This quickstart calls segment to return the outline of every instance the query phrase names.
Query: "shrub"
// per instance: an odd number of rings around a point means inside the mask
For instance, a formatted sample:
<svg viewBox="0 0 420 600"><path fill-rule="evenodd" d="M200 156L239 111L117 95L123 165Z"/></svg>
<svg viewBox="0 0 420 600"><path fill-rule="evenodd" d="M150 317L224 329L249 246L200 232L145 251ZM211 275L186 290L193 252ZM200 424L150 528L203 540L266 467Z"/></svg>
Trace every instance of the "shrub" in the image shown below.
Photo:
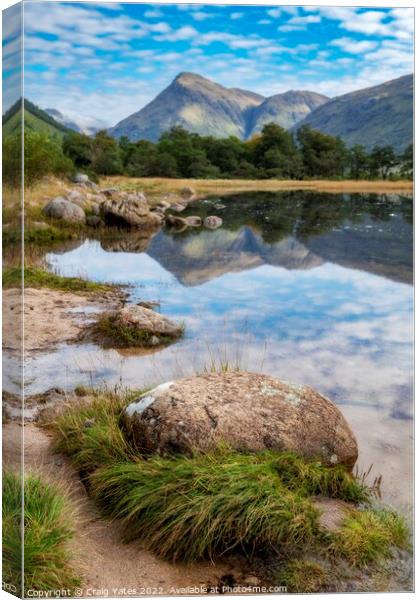
<svg viewBox="0 0 420 600"><path fill-rule="evenodd" d="M3 581L14 586L19 594L23 587L26 596L28 590L48 591L66 588L71 590L80 583L69 562L70 558L68 543L73 538L73 531L70 522L70 508L66 500L54 486L42 480L35 474L26 475L24 485L24 562L23 567L24 579L22 583L22 483L19 476L7 471L3 475Z"/></svg>

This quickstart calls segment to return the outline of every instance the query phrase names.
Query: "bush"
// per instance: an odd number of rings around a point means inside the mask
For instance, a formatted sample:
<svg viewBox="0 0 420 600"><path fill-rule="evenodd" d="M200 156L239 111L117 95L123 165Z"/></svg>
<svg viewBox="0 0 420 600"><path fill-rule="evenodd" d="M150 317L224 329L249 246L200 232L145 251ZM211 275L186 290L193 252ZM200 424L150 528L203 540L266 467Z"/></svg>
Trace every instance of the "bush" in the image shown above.
<svg viewBox="0 0 420 600"><path fill-rule="evenodd" d="M26 475L24 485L24 563L23 567L24 579L22 583L22 483L19 476L7 471L3 475L3 581L15 587L20 596L22 587L27 597L27 590L47 591L67 588L71 590L79 584L79 578L75 576L69 562L70 558L68 543L73 537L73 531L70 522L70 509L64 496L53 486L33 474Z"/></svg>
<svg viewBox="0 0 420 600"><path fill-rule="evenodd" d="M31 187L35 184L43 177L47 175L68 175L74 170L74 166L71 160L63 155L60 143L54 139L50 138L47 134L28 130L25 130L24 141L24 186ZM22 139L21 132L18 131L3 140L3 173L4 181L9 185L13 187L18 187L21 183L21 179L22 159L21 155L22 145Z"/></svg>

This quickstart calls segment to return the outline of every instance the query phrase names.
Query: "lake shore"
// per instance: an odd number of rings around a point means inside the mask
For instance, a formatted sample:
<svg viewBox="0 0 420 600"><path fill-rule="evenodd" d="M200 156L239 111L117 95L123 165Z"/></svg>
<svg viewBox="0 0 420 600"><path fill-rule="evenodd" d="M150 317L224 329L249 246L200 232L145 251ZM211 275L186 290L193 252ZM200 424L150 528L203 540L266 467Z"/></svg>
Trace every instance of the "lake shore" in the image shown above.
<svg viewBox="0 0 420 600"><path fill-rule="evenodd" d="M182 188L190 187L195 191L197 200L207 195L235 193L241 192L264 191L268 192L301 190L334 193L413 193L413 182L406 180L397 181L379 180L372 181L360 180L344 180L340 181L326 180L308 180L304 181L292 180L279 180L207 179L178 179L156 178L133 178L118 176L103 178L100 185L141 189L147 196L156 197L166 193L178 193Z"/></svg>

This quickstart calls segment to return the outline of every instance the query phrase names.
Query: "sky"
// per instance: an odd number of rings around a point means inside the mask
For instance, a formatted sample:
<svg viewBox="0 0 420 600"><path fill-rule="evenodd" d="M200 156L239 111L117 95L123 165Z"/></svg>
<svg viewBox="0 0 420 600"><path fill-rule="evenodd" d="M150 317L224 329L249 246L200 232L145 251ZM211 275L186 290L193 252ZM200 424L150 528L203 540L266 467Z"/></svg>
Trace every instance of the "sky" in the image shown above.
<svg viewBox="0 0 420 600"><path fill-rule="evenodd" d="M240 87L268 96L294 89L305 89L333 96L380 83L413 72L413 46L414 12L412 8L301 7L195 5L38 2L32 1L24 4L24 29L25 97L43 108L54 108L86 125L99 124L109 126L142 108L170 83L179 72L186 71L198 73L228 87ZM10 10L11 19L5 21L3 39L5 80L4 108L16 99L13 90L18 78L19 47L17 11Z"/></svg>

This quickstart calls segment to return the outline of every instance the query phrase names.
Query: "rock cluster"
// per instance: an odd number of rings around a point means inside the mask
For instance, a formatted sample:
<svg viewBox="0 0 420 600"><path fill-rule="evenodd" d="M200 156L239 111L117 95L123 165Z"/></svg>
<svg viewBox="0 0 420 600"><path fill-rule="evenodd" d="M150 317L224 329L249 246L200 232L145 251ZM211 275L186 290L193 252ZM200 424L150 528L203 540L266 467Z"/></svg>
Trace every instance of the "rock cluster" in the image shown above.
<svg viewBox="0 0 420 600"><path fill-rule="evenodd" d="M245 372L229 372L206 374L187 378L161 385L141 397L126 408L123 419L125 429L141 452L166 454L179 453L191 454L196 451L208 452L224 444L236 450L257 452L269 449L280 451L293 451L309 459L318 459L328 465L342 464L351 469L357 460L358 452L356 439L345 419L335 404L309 387L289 383L261 374Z"/></svg>

